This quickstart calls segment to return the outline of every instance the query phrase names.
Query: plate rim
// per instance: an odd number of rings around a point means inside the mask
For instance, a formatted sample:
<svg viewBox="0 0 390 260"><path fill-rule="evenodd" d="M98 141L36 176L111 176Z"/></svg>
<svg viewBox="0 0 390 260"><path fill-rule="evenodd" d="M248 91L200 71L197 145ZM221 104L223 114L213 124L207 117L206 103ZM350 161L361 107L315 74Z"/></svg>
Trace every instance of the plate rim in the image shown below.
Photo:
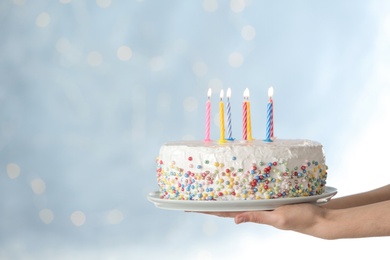
<svg viewBox="0 0 390 260"><path fill-rule="evenodd" d="M170 210L189 211L221 211L230 212L245 211L268 210L272 210L283 205L303 203L308 203L320 205L327 203L333 197L337 194L338 190L331 186L325 186L325 192L319 195L308 196L287 198L256 200L241 200L219 201L200 201L178 200L174 200L162 199L158 197L157 198L159 191L150 192L147 196L147 199L154 204L157 208Z"/></svg>

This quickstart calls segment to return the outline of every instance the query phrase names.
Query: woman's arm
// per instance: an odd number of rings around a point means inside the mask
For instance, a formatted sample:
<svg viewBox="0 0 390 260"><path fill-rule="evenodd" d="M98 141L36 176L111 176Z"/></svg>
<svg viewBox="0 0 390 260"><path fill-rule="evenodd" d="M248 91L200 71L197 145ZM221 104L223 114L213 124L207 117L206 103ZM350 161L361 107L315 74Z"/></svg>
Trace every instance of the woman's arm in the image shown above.
<svg viewBox="0 0 390 260"><path fill-rule="evenodd" d="M272 211L232 212L210 212L206 214L216 215L222 217L230 217L234 218L237 224L248 222L270 225L283 230L290 230L317 237L327 239L354 238L363 237L390 236L390 185L389 185L370 191L330 200L332 201L320 207L307 203L282 206Z"/></svg>
<svg viewBox="0 0 390 260"><path fill-rule="evenodd" d="M377 189L365 192L334 199L322 206L323 208L334 209L339 209L348 208L366 205L383 201L390 200L390 185L386 185Z"/></svg>
<svg viewBox="0 0 390 260"><path fill-rule="evenodd" d="M235 222L238 224L246 222L251 222L270 225L283 230L290 230L317 237L327 239L354 238L363 237L386 236L390 236L390 223L389 219L390 213L390 201L384 201L363 206L336 210L322 208L311 204L301 204L281 206L273 211L262 211L246 212L235 214L230 213L230 216L235 218Z"/></svg>

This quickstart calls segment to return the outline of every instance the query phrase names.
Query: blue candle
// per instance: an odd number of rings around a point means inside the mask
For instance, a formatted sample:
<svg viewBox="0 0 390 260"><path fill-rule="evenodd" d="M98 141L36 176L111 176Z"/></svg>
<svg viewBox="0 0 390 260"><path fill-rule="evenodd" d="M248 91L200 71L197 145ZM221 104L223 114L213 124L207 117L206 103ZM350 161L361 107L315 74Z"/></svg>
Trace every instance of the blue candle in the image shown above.
<svg viewBox="0 0 390 260"><path fill-rule="evenodd" d="M269 101L267 105L267 116L266 133L266 137L264 141L268 142L272 142L273 134L273 100L272 102L273 89L271 86L268 91L269 99Z"/></svg>
<svg viewBox="0 0 390 260"><path fill-rule="evenodd" d="M271 132L270 136L271 140L274 140L274 111L273 94L274 90L273 92L273 87L271 86L268 91L269 99L269 103L271 103Z"/></svg>
<svg viewBox="0 0 390 260"><path fill-rule="evenodd" d="M232 89L228 88L227 93L227 110L228 132L228 136L227 140L235 140L232 137L232 131L231 114L231 103L230 105L231 90Z"/></svg>

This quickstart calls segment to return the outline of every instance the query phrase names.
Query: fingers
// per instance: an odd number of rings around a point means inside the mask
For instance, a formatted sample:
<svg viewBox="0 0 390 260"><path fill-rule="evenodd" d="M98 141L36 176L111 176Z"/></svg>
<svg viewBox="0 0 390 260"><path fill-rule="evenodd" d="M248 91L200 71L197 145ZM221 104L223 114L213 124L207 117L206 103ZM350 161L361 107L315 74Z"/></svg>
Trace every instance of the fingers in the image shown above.
<svg viewBox="0 0 390 260"><path fill-rule="evenodd" d="M192 212L195 213L199 213L203 214L210 215L227 218L233 218L235 219L235 223L238 224L246 222L252 222L262 224L267 224L268 222L269 217L267 213L269 213L272 211L261 211L241 212L209 212L205 211L207 212ZM186 211L189 212L191 211Z"/></svg>
<svg viewBox="0 0 390 260"><path fill-rule="evenodd" d="M244 212L235 216L235 223L238 224L247 222L251 222L261 224L269 224L272 216L272 211L253 211L251 212Z"/></svg>
<svg viewBox="0 0 390 260"><path fill-rule="evenodd" d="M248 212L193 212L195 213L199 213L203 214L210 215L227 218L234 218L235 223L238 224L248 222L250 222L262 224L270 224L272 220L272 211L252 211Z"/></svg>
<svg viewBox="0 0 390 260"><path fill-rule="evenodd" d="M204 214L217 216L220 217L230 218L234 218L239 214L243 212L194 212L196 213L200 213Z"/></svg>

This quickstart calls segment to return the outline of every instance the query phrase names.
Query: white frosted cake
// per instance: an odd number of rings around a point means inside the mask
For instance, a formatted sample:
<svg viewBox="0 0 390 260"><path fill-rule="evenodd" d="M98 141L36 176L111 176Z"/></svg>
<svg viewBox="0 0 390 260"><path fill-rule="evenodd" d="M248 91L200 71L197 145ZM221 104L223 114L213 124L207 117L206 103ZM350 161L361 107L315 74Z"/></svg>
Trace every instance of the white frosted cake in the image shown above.
<svg viewBox="0 0 390 260"><path fill-rule="evenodd" d="M181 200L256 200L308 196L322 194L325 190L327 171L323 147L320 143L308 140L289 140L277 139L272 142L265 142L261 140L244 141L230 141L222 144L216 141L207 142L201 141L182 141L166 143L161 148L157 161L157 178L160 189L160 197L164 199Z"/></svg>

